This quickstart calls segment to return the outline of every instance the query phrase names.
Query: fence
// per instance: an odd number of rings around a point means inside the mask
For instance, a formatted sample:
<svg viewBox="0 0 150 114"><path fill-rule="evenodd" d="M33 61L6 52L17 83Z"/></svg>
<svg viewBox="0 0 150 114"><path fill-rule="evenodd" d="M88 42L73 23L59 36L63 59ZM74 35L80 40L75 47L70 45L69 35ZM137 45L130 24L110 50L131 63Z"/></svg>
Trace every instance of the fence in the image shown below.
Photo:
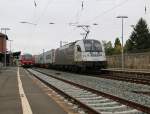
<svg viewBox="0 0 150 114"><path fill-rule="evenodd" d="M124 54L124 64L125 68L138 69L150 69L150 52L145 52L147 53L140 53L128 54ZM108 67L113 68L120 68L122 64L121 63L121 55L110 55L112 56L107 56L108 66Z"/></svg>

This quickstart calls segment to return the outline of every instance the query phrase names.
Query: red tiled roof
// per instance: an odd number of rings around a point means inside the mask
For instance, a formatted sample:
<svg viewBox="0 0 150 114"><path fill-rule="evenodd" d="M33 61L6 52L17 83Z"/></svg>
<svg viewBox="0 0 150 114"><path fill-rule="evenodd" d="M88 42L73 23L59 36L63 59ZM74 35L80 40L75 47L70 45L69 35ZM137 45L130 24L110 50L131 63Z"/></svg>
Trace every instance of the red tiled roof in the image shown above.
<svg viewBox="0 0 150 114"><path fill-rule="evenodd" d="M8 40L8 36L2 33L0 33L0 37L6 38L6 40Z"/></svg>

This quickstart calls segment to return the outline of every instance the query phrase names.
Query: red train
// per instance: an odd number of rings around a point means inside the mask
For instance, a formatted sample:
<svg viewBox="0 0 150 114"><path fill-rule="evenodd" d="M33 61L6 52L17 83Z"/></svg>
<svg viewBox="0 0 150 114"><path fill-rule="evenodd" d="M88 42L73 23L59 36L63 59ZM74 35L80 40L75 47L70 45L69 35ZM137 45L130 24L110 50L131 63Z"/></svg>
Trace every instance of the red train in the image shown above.
<svg viewBox="0 0 150 114"><path fill-rule="evenodd" d="M35 63L34 58L31 54L24 54L20 56L20 65L23 67L32 67L34 64Z"/></svg>

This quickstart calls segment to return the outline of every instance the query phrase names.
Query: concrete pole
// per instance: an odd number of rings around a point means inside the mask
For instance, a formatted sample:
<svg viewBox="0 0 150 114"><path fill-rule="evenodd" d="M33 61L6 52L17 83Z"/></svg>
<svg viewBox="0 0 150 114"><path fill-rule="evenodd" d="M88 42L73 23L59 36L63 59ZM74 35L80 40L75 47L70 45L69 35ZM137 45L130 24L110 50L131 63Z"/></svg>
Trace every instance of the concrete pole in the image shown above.
<svg viewBox="0 0 150 114"><path fill-rule="evenodd" d="M11 56L12 55L11 48L11 42L14 40L7 40L10 41L10 54L9 58L10 66L12 65L12 62L11 59L12 61Z"/></svg>
<svg viewBox="0 0 150 114"><path fill-rule="evenodd" d="M122 71L124 68L124 46L123 33L123 26L124 26L123 22L124 18L122 18Z"/></svg>
<svg viewBox="0 0 150 114"><path fill-rule="evenodd" d="M122 70L124 70L124 45L123 42L124 44L123 37L123 33L124 31L123 30L124 26L123 21L124 23L124 18L129 18L126 16L119 16L116 18L121 18L122 20L122 57L121 61L122 65Z"/></svg>
<svg viewBox="0 0 150 114"><path fill-rule="evenodd" d="M45 50L43 48L43 66L45 63L44 58L44 54Z"/></svg>
<svg viewBox="0 0 150 114"><path fill-rule="evenodd" d="M4 56L4 67L6 67L6 45L5 45ZM6 33L6 28L5 30L5 43L6 43L7 36Z"/></svg>

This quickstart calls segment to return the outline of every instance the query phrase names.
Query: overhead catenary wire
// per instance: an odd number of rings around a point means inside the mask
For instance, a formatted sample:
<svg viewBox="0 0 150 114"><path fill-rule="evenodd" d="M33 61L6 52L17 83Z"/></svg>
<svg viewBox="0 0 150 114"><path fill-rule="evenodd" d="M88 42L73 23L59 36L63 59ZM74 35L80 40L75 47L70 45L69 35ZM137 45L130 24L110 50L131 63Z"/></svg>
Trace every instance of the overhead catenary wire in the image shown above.
<svg viewBox="0 0 150 114"><path fill-rule="evenodd" d="M79 23L80 19L82 15L82 13L84 9L84 0L80 0L80 5L79 3L80 6L75 15L75 20L70 22L69 25L70 26L74 26L74 29L76 29L76 27Z"/></svg>
<svg viewBox="0 0 150 114"><path fill-rule="evenodd" d="M97 15L93 18L91 20L87 20L85 23L89 22L93 22L92 23L100 17L102 18L102 16L103 16L108 13L109 13L118 8L124 5L126 4L124 3L126 3L130 0L123 0L123 1L115 5L109 9ZM77 24L79 24L81 16L83 15L81 14L85 12L82 11L85 9L85 1L84 0L80 0L80 10L77 11L76 18L74 19L76 19L74 23ZM45 13L49 5L50 0L48 0L48 2L45 7L43 11L39 17L36 21L36 22L38 25L41 19ZM145 3L145 14L147 12L147 8Z"/></svg>
<svg viewBox="0 0 150 114"><path fill-rule="evenodd" d="M82 0L81 9L82 11L84 8L84 1Z"/></svg>
<svg viewBox="0 0 150 114"><path fill-rule="evenodd" d="M148 7L147 3L148 4L147 0L144 0L144 6L145 4L144 8L144 12L146 15L148 10L146 9L148 9L147 5Z"/></svg>
<svg viewBox="0 0 150 114"><path fill-rule="evenodd" d="M147 9L146 4L145 6L145 15L147 11Z"/></svg>
<svg viewBox="0 0 150 114"><path fill-rule="evenodd" d="M48 0L44 8L43 8L42 13L38 16L37 20L33 21L33 23L36 23L36 25L31 33L31 37L33 37L39 24L40 20L44 17L44 14L46 13L46 11L48 8L51 2L52 3L54 0ZM33 20L36 16L35 16L36 11L38 8L35 8L35 12L34 12ZM36 2L36 5L37 5L37 1L35 1ZM40 5L40 4L39 5ZM37 7L37 6L36 6Z"/></svg>
<svg viewBox="0 0 150 114"><path fill-rule="evenodd" d="M79 23L80 18L82 15L82 13L84 9L84 0L81 0L81 8L78 12L77 10L76 19L76 23Z"/></svg>
<svg viewBox="0 0 150 114"><path fill-rule="evenodd" d="M48 1L44 8L43 9L42 13L41 14L37 20L36 23L38 24L43 16L46 12L46 11L48 8L50 3L51 3L55 0L48 0Z"/></svg>
<svg viewBox="0 0 150 114"><path fill-rule="evenodd" d="M37 4L36 0L34 0L34 5L36 9L37 6Z"/></svg>
<svg viewBox="0 0 150 114"><path fill-rule="evenodd" d="M97 18L101 17L106 14L122 6L130 0L125 0L121 2L116 5L115 5L111 8L103 12L96 16L92 19L88 21L84 22L85 23L91 23L92 21L92 24ZM76 23L75 21L76 25L80 23L80 19L82 15L83 10L82 9L83 5L84 6L83 0L82 1L82 3L81 10L78 11L76 15ZM97 23L96 22L96 24L97 24ZM95 24L93 24L93 25L94 25Z"/></svg>
<svg viewBox="0 0 150 114"><path fill-rule="evenodd" d="M124 3L126 3L130 0L125 0L120 3L116 5L115 5L109 9L99 14L90 20L86 21L86 23L95 21L97 19L100 17L104 16L105 14L109 13L118 8L124 5L126 4Z"/></svg>
<svg viewBox="0 0 150 114"><path fill-rule="evenodd" d="M99 14L90 20L85 21L84 23L87 23L85 24L89 23L93 22L92 23L98 19L100 16L102 20L102 16L103 16L108 13L109 13L118 8L124 5L126 4L124 3L126 3L130 0L125 0L115 5L109 9ZM80 19L82 15L83 11L82 6L81 4L81 10L78 10L78 11L75 17L76 17L76 19L75 23L79 23L78 24L80 23ZM84 6L85 2L82 1L84 0L81 0L82 4L83 4L83 8L86 8Z"/></svg>

